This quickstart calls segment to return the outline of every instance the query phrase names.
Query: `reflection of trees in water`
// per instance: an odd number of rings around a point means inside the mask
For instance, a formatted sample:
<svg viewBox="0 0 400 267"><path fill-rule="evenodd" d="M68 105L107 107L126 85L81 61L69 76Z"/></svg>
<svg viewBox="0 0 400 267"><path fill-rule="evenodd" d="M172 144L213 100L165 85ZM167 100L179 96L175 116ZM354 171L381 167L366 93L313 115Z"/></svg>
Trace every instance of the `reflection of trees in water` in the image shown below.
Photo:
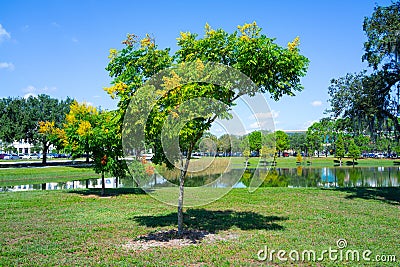
<svg viewBox="0 0 400 267"><path fill-rule="evenodd" d="M267 171L261 171L260 169L259 173L254 173L257 171L254 169L246 169L240 181L249 188L250 183L254 176L255 175L260 175L260 177L264 177L264 180L260 187L287 187L288 185L288 176L283 173L279 168L274 168Z"/></svg>

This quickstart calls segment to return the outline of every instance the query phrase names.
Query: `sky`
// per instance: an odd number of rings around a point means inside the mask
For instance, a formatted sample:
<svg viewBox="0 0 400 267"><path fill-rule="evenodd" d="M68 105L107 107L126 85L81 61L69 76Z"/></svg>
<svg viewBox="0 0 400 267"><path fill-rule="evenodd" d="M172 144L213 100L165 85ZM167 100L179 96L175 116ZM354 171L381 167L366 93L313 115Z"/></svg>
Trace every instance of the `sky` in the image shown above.
<svg viewBox="0 0 400 267"><path fill-rule="evenodd" d="M299 1L295 0L277 1L268 0L252 1L139 1L61 0L45 1L41 0L29 1L0 1L0 97L25 97L30 95L47 94L55 98L64 99L68 96L106 109L115 109L117 102L109 97L102 88L110 85L111 80L106 69L110 48L123 49L122 41L128 32L144 37L147 32L154 37L159 48L171 47L172 52L177 50L176 40L180 32L190 31L202 36L206 22L214 29L221 28L229 32L235 31L238 25L255 21L263 29L262 33L271 38L276 38L275 43L286 47L296 36L300 37L300 52L310 60L307 75L300 80L305 89L293 97L285 96L276 102L265 95L268 104L277 129L290 130L303 130L326 115L324 111L329 108L328 87L332 78L338 78L350 72L358 72L368 67L361 59L363 52L363 44L366 40L362 27L364 17L371 15L376 5L387 6L392 1L376 0L365 0Z"/></svg>

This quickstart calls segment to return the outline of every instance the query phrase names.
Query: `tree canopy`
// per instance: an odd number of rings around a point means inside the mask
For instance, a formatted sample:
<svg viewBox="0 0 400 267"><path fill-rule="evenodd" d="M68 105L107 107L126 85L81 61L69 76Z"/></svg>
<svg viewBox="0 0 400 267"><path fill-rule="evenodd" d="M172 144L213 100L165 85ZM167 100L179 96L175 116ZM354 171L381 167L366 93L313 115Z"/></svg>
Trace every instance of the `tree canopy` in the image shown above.
<svg viewBox="0 0 400 267"><path fill-rule="evenodd" d="M170 49L158 49L154 39L147 35L142 40L130 33L123 43L125 47L118 51L114 49L110 50L110 60L107 69L113 79L111 87L105 89L112 97L119 99L119 119L130 117L128 124L123 124L125 133L132 134L138 125L144 129L145 144L135 144L154 148L154 163L164 163L170 167L174 166L181 169L180 182L180 193L178 199L178 232L182 232L183 204L183 193L184 183L192 152L198 141L217 118L230 118L229 112L236 99L243 95L253 96L257 93L268 93L275 101L284 95L294 95L296 91L301 91L300 77L306 74L308 59L300 54L298 36L285 48L276 44L273 39L262 34L256 22L237 27L239 31L229 33L222 29L214 30L206 23L204 36L200 38L198 34L182 31L178 39L178 49L174 55L170 55ZM242 82L244 75L251 79L253 85L247 86ZM137 115L149 109L144 120ZM128 105L132 97L135 102ZM170 148L166 140L171 140ZM160 71L169 67L168 71ZM234 84L236 90L231 90ZM186 156L180 153L184 151Z"/></svg>

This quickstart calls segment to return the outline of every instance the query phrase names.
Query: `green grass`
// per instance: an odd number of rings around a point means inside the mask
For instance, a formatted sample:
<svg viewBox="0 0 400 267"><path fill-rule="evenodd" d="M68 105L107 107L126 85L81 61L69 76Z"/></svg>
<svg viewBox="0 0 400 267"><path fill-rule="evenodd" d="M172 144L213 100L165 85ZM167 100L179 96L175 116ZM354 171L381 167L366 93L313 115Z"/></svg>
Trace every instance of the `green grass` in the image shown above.
<svg viewBox="0 0 400 267"><path fill-rule="evenodd" d="M245 189L234 189L222 199L202 207L185 209L185 228L203 230L223 235L232 234L237 235L237 239L219 240L178 248L151 248L147 250L130 250L123 246L142 235L176 228L176 208L160 203L138 189L116 189L107 191L114 197L99 198L97 190L9 192L0 194L0 266L51 266L55 265L76 266L257 266L269 264L257 259L257 252L267 245L270 249L299 250L314 250L320 252L331 247L336 248L336 241L340 238L346 238L348 245L346 249L372 250L372 257L378 254L395 254L400 261L399 247L400 233L400 188L372 189L345 189L329 190L304 188L300 189L286 188L261 188L251 194ZM394 263L377 264L376 262L335 262L326 260L321 262L288 263L276 261L271 266L399 266Z"/></svg>
<svg viewBox="0 0 400 267"><path fill-rule="evenodd" d="M36 184L50 182L63 182L75 180L81 180L95 178L99 178L99 174L96 174L91 168L81 167L62 167L59 166L55 167L46 167L24 168L10 168L0 169L0 186L8 186L24 184Z"/></svg>
<svg viewBox="0 0 400 267"><path fill-rule="evenodd" d="M326 157L322 156L320 157L313 157L311 158L307 157L303 157L303 161L301 165L304 166L308 166L317 168L326 167L334 167L335 165L334 160L338 159L331 156ZM390 159L382 159L367 158L363 159L358 159L357 162L359 167L374 167L391 166L395 166L394 161L400 161L400 160ZM277 157L277 163L276 167L291 168L295 168L299 165L296 164L296 157ZM255 168L260 159L253 157L249 159L249 164L250 162L249 168ZM240 157L237 158L233 157L232 159L232 163L238 165L244 164L245 159ZM344 166L347 161L352 161L352 159L348 158L341 159ZM309 166L307 162L312 162ZM272 158L268 160L272 162Z"/></svg>

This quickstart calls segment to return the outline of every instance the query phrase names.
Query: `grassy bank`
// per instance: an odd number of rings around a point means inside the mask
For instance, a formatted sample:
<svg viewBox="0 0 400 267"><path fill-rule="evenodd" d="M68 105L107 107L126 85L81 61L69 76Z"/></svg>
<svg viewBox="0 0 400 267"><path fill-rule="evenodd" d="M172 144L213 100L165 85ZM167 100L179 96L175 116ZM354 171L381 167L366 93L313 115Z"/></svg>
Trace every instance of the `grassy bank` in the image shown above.
<svg viewBox="0 0 400 267"><path fill-rule="evenodd" d="M317 168L326 167L333 167L338 165L333 161L338 159L331 156L328 157L322 156L320 157L304 157L301 163L302 166L308 166ZM400 160L388 159L382 159L366 158L364 159L358 159L356 162L358 163L357 166L362 167L378 167L395 166L395 161L400 163ZM299 165L296 162L296 157L277 157L277 163L276 167L289 168L295 168ZM255 168L257 165L260 159L254 157L249 159L249 168ZM244 164L245 160L244 158L232 158L232 163L237 165ZM344 167L348 161L353 161L349 158L345 158L341 160ZM269 160L272 161L272 159Z"/></svg>
<svg viewBox="0 0 400 267"><path fill-rule="evenodd" d="M62 167L59 166L55 167L46 167L24 168L12 168L0 169L0 186L8 186L24 184L37 184L49 182L63 182L77 180L82 180L94 178L99 178L99 174L96 174L91 168L81 167Z"/></svg>
<svg viewBox="0 0 400 267"><path fill-rule="evenodd" d="M44 191L0 193L0 266L22 265L27 266L60 265L75 266L80 265L145 266L256 266L267 264L257 259L257 252L267 245L269 249L281 250L314 250L319 253L330 248L337 249L336 241L343 237L347 242L347 249L362 251L368 249L372 251L371 257L378 255L396 255L399 262L400 219L400 192L399 188L379 189L348 189L338 190L274 188L261 188L251 194L245 189L235 189L218 201L203 207L186 209L185 223L187 229L198 230L217 234L219 238L198 240L196 245L164 247L156 246L145 250L128 246L142 235L176 228L176 208L160 203L138 189L121 189L109 191L114 196L106 198L98 198L98 191ZM377 262L334 262L326 259L321 262L304 261L301 266L377 266ZM290 266L301 264L280 262L276 259L271 265L276 266ZM381 266L399 266L394 263L382 263Z"/></svg>

